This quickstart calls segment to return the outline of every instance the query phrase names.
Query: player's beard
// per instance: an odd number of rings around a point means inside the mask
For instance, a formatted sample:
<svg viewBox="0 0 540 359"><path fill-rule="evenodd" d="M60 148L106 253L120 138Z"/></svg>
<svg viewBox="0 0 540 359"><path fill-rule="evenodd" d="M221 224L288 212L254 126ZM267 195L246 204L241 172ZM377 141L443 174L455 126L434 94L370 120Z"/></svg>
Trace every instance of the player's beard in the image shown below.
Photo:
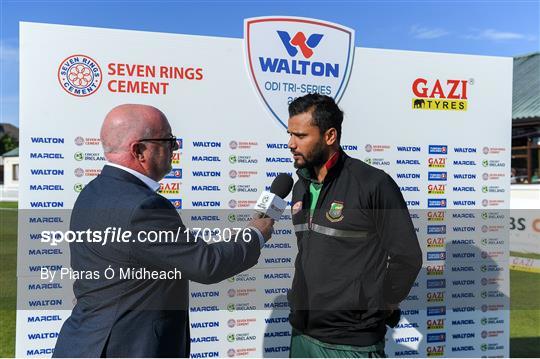
<svg viewBox="0 0 540 359"><path fill-rule="evenodd" d="M328 148L321 137L320 141L316 143L316 144L312 151L306 155L299 153L294 154L299 155L303 158L303 162L299 163L296 159L294 163L294 167L299 169L304 168L312 169L317 167L318 168L325 164L328 159L328 152L329 152Z"/></svg>

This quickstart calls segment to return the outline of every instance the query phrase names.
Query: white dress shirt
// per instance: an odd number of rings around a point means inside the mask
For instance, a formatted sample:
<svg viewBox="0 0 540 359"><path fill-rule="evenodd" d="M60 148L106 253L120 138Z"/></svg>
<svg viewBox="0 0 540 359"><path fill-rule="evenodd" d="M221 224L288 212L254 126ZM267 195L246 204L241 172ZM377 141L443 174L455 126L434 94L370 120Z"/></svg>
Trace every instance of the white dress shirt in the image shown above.
<svg viewBox="0 0 540 359"><path fill-rule="evenodd" d="M106 165L118 168L123 170L133 175L146 184L151 190L155 192L160 188L160 184L156 181L139 172L127 167L117 164L109 162L108 161Z"/></svg>

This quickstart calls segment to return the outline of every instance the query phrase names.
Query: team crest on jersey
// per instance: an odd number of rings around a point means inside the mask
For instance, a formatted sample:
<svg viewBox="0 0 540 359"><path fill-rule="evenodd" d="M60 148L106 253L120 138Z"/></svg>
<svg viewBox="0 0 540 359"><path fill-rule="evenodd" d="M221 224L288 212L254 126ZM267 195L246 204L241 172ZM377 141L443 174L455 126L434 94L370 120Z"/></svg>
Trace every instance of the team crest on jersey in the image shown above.
<svg viewBox="0 0 540 359"><path fill-rule="evenodd" d="M292 210L292 214L295 215L302 209L302 201L298 201L293 205Z"/></svg>
<svg viewBox="0 0 540 359"><path fill-rule="evenodd" d="M344 206L345 205L341 202L337 201L333 201L328 212L326 214L327 219L332 222L337 222L341 221L344 217L342 213Z"/></svg>

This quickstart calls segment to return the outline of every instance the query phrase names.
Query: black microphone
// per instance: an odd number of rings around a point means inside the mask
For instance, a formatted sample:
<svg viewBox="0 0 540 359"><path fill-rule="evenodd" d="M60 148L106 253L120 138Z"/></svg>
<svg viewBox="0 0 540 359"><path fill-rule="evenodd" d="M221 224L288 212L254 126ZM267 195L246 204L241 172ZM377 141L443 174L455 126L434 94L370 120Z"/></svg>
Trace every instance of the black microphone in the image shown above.
<svg viewBox="0 0 540 359"><path fill-rule="evenodd" d="M287 197L291 191L293 186L293 181L292 177L284 173L280 173L273 181L270 188L270 192L264 190L255 206L255 211L260 213L261 217L270 217L276 221L280 218L288 203L283 198Z"/></svg>
<svg viewBox="0 0 540 359"><path fill-rule="evenodd" d="M283 199L287 197L291 191L293 186L294 181L291 176L285 173L279 173L273 181L270 187L270 192L274 194Z"/></svg>

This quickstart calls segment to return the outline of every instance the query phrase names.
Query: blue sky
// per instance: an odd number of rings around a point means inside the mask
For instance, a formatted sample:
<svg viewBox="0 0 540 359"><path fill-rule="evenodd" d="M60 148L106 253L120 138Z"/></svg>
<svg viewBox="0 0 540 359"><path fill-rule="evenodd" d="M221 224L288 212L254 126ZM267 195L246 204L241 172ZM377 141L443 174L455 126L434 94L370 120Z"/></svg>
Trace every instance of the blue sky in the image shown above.
<svg viewBox="0 0 540 359"><path fill-rule="evenodd" d="M515 56L540 51L540 1L305 1L90 1L26 1L0 0L0 121L18 125L18 63L19 35L18 22L24 21L162 32L243 38L243 19L256 16L281 15L309 17L335 22L356 29L356 45L362 47L499 56Z"/></svg>

